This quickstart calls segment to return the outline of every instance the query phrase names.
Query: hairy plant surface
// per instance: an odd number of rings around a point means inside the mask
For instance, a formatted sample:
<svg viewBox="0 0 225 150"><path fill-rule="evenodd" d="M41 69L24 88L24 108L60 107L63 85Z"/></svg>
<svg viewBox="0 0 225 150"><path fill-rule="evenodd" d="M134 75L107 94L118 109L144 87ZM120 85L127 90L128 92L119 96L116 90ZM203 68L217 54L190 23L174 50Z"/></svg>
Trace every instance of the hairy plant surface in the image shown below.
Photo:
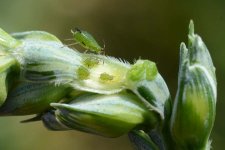
<svg viewBox="0 0 225 150"><path fill-rule="evenodd" d="M40 31L32 31L19 33L15 33L11 35L0 29L0 116L6 116L27 115L36 114L36 117L21 122L41 121L50 130L55 130L59 131L68 130L77 130L94 134L106 137L118 137L127 133L136 150L209 150L211 142L209 138L215 119L217 92L217 85L216 81L215 68L208 50L200 36L194 33L194 25L191 20L189 27L188 42L188 47L182 42L180 48L180 61L179 68L178 87L176 97L174 101L171 100L169 90L163 78L160 74L155 63L149 60L137 60L133 65L124 60L104 55L103 49L89 33L78 29L72 32L76 43L87 49L87 52L81 53L64 44L55 36L46 32Z"/></svg>

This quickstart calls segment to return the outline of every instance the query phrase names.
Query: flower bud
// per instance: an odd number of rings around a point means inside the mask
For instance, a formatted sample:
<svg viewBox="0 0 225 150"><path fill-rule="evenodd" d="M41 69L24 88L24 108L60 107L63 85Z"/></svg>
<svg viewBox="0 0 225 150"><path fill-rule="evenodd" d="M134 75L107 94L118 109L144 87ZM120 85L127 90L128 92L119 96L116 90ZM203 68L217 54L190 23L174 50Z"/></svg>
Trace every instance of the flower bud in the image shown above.
<svg viewBox="0 0 225 150"><path fill-rule="evenodd" d="M165 82L159 73L155 64L155 63L148 60L138 60L135 64L131 66L127 73L126 80L127 78L127 87L131 89L134 93L138 95L139 97L146 105L150 110L154 110L156 112L160 115L162 120L170 116L170 94L167 86Z"/></svg>
<svg viewBox="0 0 225 150"><path fill-rule="evenodd" d="M216 111L216 99L217 95L216 82L215 69L213 65L212 60L208 51L205 45L202 40L198 35L194 34L194 29L193 22L191 22L189 28L189 46L187 50L185 44L181 43L180 56L180 64L179 71L178 88L172 114L171 123L171 130L174 140L180 149L189 150L189 149L200 150L206 150L209 146L209 138L214 122Z"/></svg>
<svg viewBox="0 0 225 150"><path fill-rule="evenodd" d="M37 114L41 113L45 111L50 108L50 103L54 102L58 102L64 98L70 91L71 90L67 87L63 86L55 86L51 84L45 83L30 83L22 82L14 87L9 93L7 98L5 102L0 108L0 115L26 115Z"/></svg>
<svg viewBox="0 0 225 150"><path fill-rule="evenodd" d="M91 94L87 94L77 98L69 104L55 103L50 104L57 110L55 112L56 118L60 123L70 128L103 136L108 137L117 137L129 132L133 128L146 125L150 128L153 128L157 123L157 119L154 112L150 112L143 104L137 97L132 94L126 93L117 93L119 94L105 95ZM47 125L48 127L51 126L50 128L54 127L54 125Z"/></svg>

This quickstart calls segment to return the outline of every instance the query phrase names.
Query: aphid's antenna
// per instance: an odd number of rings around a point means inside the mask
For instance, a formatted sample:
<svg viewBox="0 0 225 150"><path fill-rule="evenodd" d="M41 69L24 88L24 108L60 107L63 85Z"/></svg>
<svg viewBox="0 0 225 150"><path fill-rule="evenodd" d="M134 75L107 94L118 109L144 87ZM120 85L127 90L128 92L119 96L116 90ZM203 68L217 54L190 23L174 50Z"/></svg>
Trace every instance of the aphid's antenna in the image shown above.
<svg viewBox="0 0 225 150"><path fill-rule="evenodd" d="M74 34L75 33L71 28L71 33ZM75 28L75 30L76 30L76 29Z"/></svg>
<svg viewBox="0 0 225 150"><path fill-rule="evenodd" d="M77 27L75 27L75 31L79 32L79 33L83 32ZM73 31L73 33L74 33L74 32Z"/></svg>
<svg viewBox="0 0 225 150"><path fill-rule="evenodd" d="M105 48L105 43L104 39L102 40L104 45L103 46L102 50L106 49Z"/></svg>
<svg viewBox="0 0 225 150"><path fill-rule="evenodd" d="M103 44L104 44L102 49L101 50L103 51L100 51L100 55L102 53L104 56L105 54L105 42L103 38L102 42L103 40ZM104 65L104 60L103 63Z"/></svg>

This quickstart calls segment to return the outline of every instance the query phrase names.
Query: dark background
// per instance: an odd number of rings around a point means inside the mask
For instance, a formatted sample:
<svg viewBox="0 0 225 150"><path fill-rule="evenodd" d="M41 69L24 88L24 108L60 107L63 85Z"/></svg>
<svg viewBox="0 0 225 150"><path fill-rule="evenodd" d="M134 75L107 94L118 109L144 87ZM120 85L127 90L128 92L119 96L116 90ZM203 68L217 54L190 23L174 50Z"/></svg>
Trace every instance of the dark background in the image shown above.
<svg viewBox="0 0 225 150"><path fill-rule="evenodd" d="M194 19L196 32L202 37L210 51L217 70L218 84L218 92L217 115L214 129L212 135L213 142L212 143L214 149L221 150L225 143L225 105L224 98L225 94L224 89L225 80L224 76L225 72L225 0L191 0L187 1L181 0L156 0L158 1L149 0L67 0L0 0L0 27L9 32L18 32L32 30L43 30L51 33L63 40L71 37L70 30L75 27L80 27L94 35L101 45L106 45L105 51L107 55L111 55L125 59L131 62L137 58L148 59L156 62L159 70L169 86L172 97L174 98L177 86L178 59L179 49L179 45L182 41L187 42L188 25L190 19ZM41 123L22 124L18 122L25 117L5 117L0 119L0 150L40 150L59 150L63 149L68 150L115 150L131 150L132 148L126 136L115 139L108 139L75 131L65 132L51 132L46 130Z"/></svg>

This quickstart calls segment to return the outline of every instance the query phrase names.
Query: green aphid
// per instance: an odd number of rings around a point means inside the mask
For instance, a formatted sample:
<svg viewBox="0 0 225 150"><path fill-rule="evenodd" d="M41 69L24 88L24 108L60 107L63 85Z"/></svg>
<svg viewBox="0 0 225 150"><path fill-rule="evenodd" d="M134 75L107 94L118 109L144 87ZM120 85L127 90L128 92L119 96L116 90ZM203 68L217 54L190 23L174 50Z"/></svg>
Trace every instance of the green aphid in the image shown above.
<svg viewBox="0 0 225 150"><path fill-rule="evenodd" d="M113 80L113 76L106 73L101 73L100 75L100 79L103 81L109 81Z"/></svg>
<svg viewBox="0 0 225 150"><path fill-rule="evenodd" d="M85 66L89 68L92 68L99 64L99 61L101 61L97 58L85 58L84 63Z"/></svg>
<svg viewBox="0 0 225 150"><path fill-rule="evenodd" d="M88 78L90 74L90 73L87 69L83 67L79 67L77 70L77 74L79 79L81 80L85 80L88 79Z"/></svg>
<svg viewBox="0 0 225 150"><path fill-rule="evenodd" d="M101 47L97 42L92 35L85 31L81 30L77 28L75 28L75 31L71 30L71 31L73 35L73 40L75 40L76 44L78 44L88 50L95 53L100 54L104 48Z"/></svg>

